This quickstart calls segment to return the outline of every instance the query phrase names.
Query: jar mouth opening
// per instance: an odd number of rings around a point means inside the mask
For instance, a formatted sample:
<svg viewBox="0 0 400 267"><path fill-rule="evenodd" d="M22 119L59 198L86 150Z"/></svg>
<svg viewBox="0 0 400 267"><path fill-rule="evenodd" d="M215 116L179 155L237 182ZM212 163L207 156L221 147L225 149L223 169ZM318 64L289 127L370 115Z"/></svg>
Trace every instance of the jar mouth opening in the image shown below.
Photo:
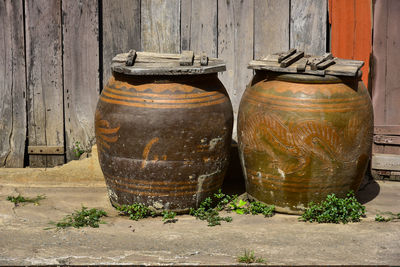
<svg viewBox="0 0 400 267"><path fill-rule="evenodd" d="M293 73L279 73L267 71L260 71L260 72L264 72L268 80L277 80L281 81L299 83L319 84L323 84L346 83L351 83L359 81L359 77L345 77L329 75L320 76L314 75L303 74ZM259 71L255 71L258 73Z"/></svg>

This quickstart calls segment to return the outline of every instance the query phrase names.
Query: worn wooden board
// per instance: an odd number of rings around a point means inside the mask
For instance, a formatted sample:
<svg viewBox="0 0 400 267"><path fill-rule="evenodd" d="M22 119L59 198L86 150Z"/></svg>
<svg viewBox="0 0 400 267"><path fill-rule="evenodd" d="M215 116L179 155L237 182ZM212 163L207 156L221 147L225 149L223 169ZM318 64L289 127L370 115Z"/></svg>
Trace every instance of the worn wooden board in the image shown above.
<svg viewBox="0 0 400 267"><path fill-rule="evenodd" d="M305 53L315 55L322 55L327 51L326 46L326 41L327 31L326 27L327 23L327 0L291 0L290 15L290 47L305 51Z"/></svg>
<svg viewBox="0 0 400 267"><path fill-rule="evenodd" d="M102 62L102 84L105 86L111 75L111 70L110 68L112 59L116 54L129 51L130 49L141 50L140 21L140 0L102 0L102 57L103 55Z"/></svg>
<svg viewBox="0 0 400 267"><path fill-rule="evenodd" d="M386 83L387 61L386 53L387 43L387 24L388 0L382 0L380 1L374 1L374 20L373 43L372 70L372 100L374 111L374 124L384 126L385 124L386 102ZM385 149L384 145L373 144L373 153L384 153Z"/></svg>
<svg viewBox="0 0 400 267"><path fill-rule="evenodd" d="M222 60L205 56L204 54L200 55L194 55L193 51L185 51L181 54L160 53L148 52L135 52L136 57L132 66L131 65L127 66L125 61L130 57L130 53L122 53L115 56L112 61L111 69L114 71L131 75L180 75L184 74L188 75L199 74L214 73L227 70L225 64Z"/></svg>
<svg viewBox="0 0 400 267"><path fill-rule="evenodd" d="M27 148L28 154L38 154L49 155L54 154L63 155L64 153L64 146L28 146L28 150Z"/></svg>
<svg viewBox="0 0 400 267"><path fill-rule="evenodd" d="M372 97L375 115L375 124L392 128L391 135L400 134L400 130L398 130L396 126L400 127L400 120L399 115L400 109L399 105L400 97L400 78L398 74L400 56L398 52L400 47L400 37L398 36L400 19L398 15L400 11L399 1L383 0L374 2L374 28L373 41L374 39L372 70L373 74L372 79ZM396 154L400 155L400 146L393 145L389 143L374 143L373 151L388 154Z"/></svg>
<svg viewBox="0 0 400 267"><path fill-rule="evenodd" d="M77 158L74 151L76 141L79 142L84 150L89 150L94 143L95 134L94 131L94 115L99 93L99 70L98 17L98 8L96 0L88 0L83 2L71 1L62 1L63 17L63 29L64 51L63 63L64 73L64 94L65 128L66 154L67 161Z"/></svg>
<svg viewBox="0 0 400 267"><path fill-rule="evenodd" d="M400 137L400 125L375 125L374 128L374 134L389 135L399 135Z"/></svg>
<svg viewBox="0 0 400 267"><path fill-rule="evenodd" d="M23 10L23 2L20 0L6 0L0 2L0 41L0 80L0 101L1 99L0 109L0 167L24 167L24 155L26 135L26 98L25 56L24 39Z"/></svg>
<svg viewBox="0 0 400 267"><path fill-rule="evenodd" d="M400 77L399 73L400 67L400 1L395 1L391 0L387 3L389 4L388 8L387 37L387 48L386 55L387 53L386 84L386 105L385 124L396 125L400 125Z"/></svg>
<svg viewBox="0 0 400 267"><path fill-rule="evenodd" d="M218 56L226 62L227 66L227 71L219 74L220 78L227 90L233 106L235 121L233 131L233 139L237 140L236 125L237 127L237 116L240 102L242 95L251 79L253 74L252 70L247 69L247 65L253 57L253 43L254 33L253 29L254 9L254 0L245 1L235 0L224 0L218 2L218 30L219 34L218 39Z"/></svg>
<svg viewBox="0 0 400 267"><path fill-rule="evenodd" d="M63 107L62 61L61 16L61 1L33 0L31 1L25 1L26 45L27 83L28 101L27 99L28 111L28 131L29 145L47 145L64 146ZM53 155L49 156L41 155L29 155L29 163L31 167L47 167L64 164L64 155Z"/></svg>
<svg viewBox="0 0 400 267"><path fill-rule="evenodd" d="M207 55L215 57L217 56L217 40L218 36L217 17L217 0L204 0L200 1L196 0L181 0L181 50L192 50L198 54L202 52L208 53Z"/></svg>
<svg viewBox="0 0 400 267"><path fill-rule="evenodd" d="M372 169L385 170L400 171L400 155L392 154L382 154L374 153L372 156L371 167Z"/></svg>
<svg viewBox="0 0 400 267"><path fill-rule="evenodd" d="M271 53L286 51L289 49L289 16L290 4L289 0L254 0L254 59L260 59Z"/></svg>
<svg viewBox="0 0 400 267"><path fill-rule="evenodd" d="M141 49L144 51L172 53L180 53L180 0L141 0Z"/></svg>
<svg viewBox="0 0 400 267"><path fill-rule="evenodd" d="M374 109L374 121L375 125L385 125L386 101L386 83L387 61L386 53L387 45L387 32L388 0L374 1L374 14L373 51L372 74L372 101Z"/></svg>
<svg viewBox="0 0 400 267"><path fill-rule="evenodd" d="M400 136L398 135L374 135L374 139L373 137L374 143L378 144L393 145L400 146Z"/></svg>
<svg viewBox="0 0 400 267"><path fill-rule="evenodd" d="M400 30L400 1L389 0L387 8L387 30L386 35L387 39L386 56L386 86L385 95L386 99L385 125L400 125L400 84L400 77L399 73L400 65L400 56L399 52L400 46L400 38L399 34ZM385 145L385 154L393 154L400 155L400 146Z"/></svg>
<svg viewBox="0 0 400 267"><path fill-rule="evenodd" d="M312 70L310 65L307 65L305 69L302 73L317 75L332 75L341 76L356 77L360 68L362 67L363 63L359 61L353 62L336 58L332 60L336 63L329 66L325 69ZM290 57L286 59L280 63L278 63L278 59L276 55L270 55L262 60L254 60L249 63L249 68L255 69L268 70L277 72L292 73L298 73L298 67L302 64L301 60L297 61L286 67L282 67L281 65L286 60L290 59ZM308 61L313 61L317 57L307 57Z"/></svg>

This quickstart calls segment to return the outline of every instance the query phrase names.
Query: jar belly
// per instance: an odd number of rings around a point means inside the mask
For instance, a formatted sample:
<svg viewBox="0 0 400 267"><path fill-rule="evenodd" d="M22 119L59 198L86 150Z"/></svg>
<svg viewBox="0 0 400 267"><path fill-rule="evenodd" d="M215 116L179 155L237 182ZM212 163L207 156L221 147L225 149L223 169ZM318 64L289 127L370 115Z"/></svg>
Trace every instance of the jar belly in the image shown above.
<svg viewBox="0 0 400 267"><path fill-rule="evenodd" d="M240 106L238 127L239 147L242 164L245 174L247 192L253 197L266 203L276 205L278 211L293 213L298 213L311 201L318 202L325 198L327 194L334 193L342 197L350 190L357 190L365 172L371 151L372 127L372 109L370 100L364 86L360 83L358 89L354 90L343 83L329 84L308 84L292 83L274 80L272 81L260 81L246 91Z"/></svg>
<svg viewBox="0 0 400 267"><path fill-rule="evenodd" d="M110 198L113 204L131 204L135 202L142 203L160 209L166 209L185 213L189 208L198 206L200 202L218 190L222 184L229 160L229 152L232 127L232 109L229 99L222 93L215 91L208 92L197 88L180 88L180 85L173 84L174 90L157 91L157 85L147 85L151 89L137 94L136 88L125 84L124 92L119 94L108 89L112 94L103 94L99 102L96 115L96 136L99 147L99 158L109 191ZM119 99L113 94L124 95L133 92L129 97ZM109 88L115 88L111 82ZM169 87L165 83L160 86ZM137 98L145 98L144 102ZM121 102L114 102L109 100L117 100ZM170 109L168 105L174 105Z"/></svg>

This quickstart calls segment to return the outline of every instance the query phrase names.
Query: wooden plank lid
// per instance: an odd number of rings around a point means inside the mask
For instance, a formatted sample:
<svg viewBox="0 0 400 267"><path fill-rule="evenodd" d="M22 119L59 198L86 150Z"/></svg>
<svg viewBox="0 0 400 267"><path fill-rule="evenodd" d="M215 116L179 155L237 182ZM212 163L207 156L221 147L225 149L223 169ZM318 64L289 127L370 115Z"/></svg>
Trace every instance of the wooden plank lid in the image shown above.
<svg viewBox="0 0 400 267"><path fill-rule="evenodd" d="M129 75L186 75L205 74L221 72L226 70L226 65L224 61L214 58L209 58L204 52L200 55L194 55L193 51L184 51L180 54L152 53L154 52L136 52L135 50L131 50L127 53L122 53L115 56L112 60L111 69L116 72L123 73Z"/></svg>
<svg viewBox="0 0 400 267"><path fill-rule="evenodd" d="M289 51L280 53L271 54L262 59L250 61L248 68L258 70L266 70L275 72L288 73L306 74L322 76L328 75L341 76L347 76L352 77L361 76L361 68L364 64L363 61L334 58L331 53L326 53L322 56L305 55L303 51L297 51L297 49L290 49Z"/></svg>

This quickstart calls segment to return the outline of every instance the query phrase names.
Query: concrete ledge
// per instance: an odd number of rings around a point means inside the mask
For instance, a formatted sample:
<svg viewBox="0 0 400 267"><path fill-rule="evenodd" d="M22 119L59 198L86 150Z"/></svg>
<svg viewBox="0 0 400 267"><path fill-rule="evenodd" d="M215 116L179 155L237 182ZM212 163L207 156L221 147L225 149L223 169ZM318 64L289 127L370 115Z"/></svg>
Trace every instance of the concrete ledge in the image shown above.
<svg viewBox="0 0 400 267"><path fill-rule="evenodd" d="M64 165L51 168L0 168L0 185L17 186L44 187L105 187L105 181L98 161L97 146L93 146L92 151L92 156L81 160L72 161Z"/></svg>

